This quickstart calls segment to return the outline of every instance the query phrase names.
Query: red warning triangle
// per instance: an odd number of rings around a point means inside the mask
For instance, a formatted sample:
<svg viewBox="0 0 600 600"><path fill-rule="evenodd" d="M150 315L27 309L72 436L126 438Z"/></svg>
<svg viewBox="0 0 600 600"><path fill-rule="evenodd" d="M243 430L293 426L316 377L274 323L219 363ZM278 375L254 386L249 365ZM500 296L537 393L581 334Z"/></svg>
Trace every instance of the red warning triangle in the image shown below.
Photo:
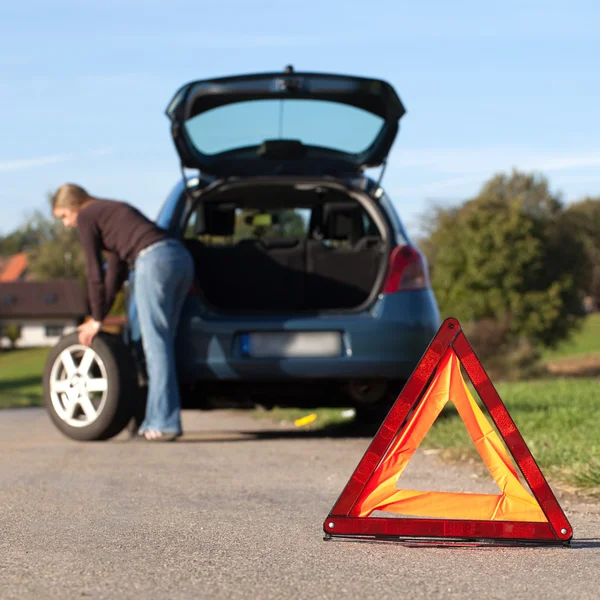
<svg viewBox="0 0 600 600"><path fill-rule="evenodd" d="M544 543L567 544L573 536L572 528L502 401L455 319L446 319L384 421L324 523L325 538L340 537L381 539L519 543ZM454 404L488 470L500 488L500 495L420 491L399 489L395 485L405 467L443 408L449 400ZM496 433L471 395L461 375L462 364L500 434ZM512 461L511 455L529 486L531 493L522 485ZM380 511L396 515L391 517L369 516Z"/></svg>

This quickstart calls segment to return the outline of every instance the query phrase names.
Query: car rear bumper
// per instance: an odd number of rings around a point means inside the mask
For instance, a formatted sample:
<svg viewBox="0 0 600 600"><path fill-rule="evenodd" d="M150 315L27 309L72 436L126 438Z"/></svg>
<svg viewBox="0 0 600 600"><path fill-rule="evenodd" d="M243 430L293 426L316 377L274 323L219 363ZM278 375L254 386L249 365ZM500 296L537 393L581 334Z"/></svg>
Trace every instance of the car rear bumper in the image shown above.
<svg viewBox="0 0 600 600"><path fill-rule="evenodd" d="M197 299L191 297L183 310L177 344L177 361L181 379L186 380L238 381L242 380L267 381L293 379L359 379L366 378L407 379L439 327L439 313L432 293L426 290L398 293L380 297L370 310L358 314L278 317L230 317L202 314ZM340 331L342 335L342 354L334 357L257 358L244 355L243 334L264 331Z"/></svg>

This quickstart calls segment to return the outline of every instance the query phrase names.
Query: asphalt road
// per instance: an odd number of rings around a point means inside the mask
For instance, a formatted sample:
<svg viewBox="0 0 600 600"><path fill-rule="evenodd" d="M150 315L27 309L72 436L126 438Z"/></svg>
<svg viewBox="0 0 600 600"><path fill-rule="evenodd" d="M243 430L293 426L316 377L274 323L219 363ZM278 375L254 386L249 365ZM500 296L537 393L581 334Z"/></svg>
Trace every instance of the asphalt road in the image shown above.
<svg viewBox="0 0 600 600"><path fill-rule="evenodd" d="M88 444L72 442L56 431L40 408L0 411L0 598L104 598L351 599L422 598L531 599L600 598L600 505L560 497L576 534L572 548L412 548L396 544L322 541L322 523L370 441L367 437L318 438L289 431L233 413L185 413L186 436L174 444L133 443L121 438L109 442ZM487 491L467 468L442 466L436 456L419 453L404 474L410 485L441 489Z"/></svg>

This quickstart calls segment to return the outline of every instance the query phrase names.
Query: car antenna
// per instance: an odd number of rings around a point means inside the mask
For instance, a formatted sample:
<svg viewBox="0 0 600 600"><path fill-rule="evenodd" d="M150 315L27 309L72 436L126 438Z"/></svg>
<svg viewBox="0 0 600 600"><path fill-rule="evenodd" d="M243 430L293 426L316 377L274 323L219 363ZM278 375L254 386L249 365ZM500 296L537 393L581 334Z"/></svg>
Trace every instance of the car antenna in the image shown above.
<svg viewBox="0 0 600 600"><path fill-rule="evenodd" d="M279 124L278 139L281 139L283 135L283 123L284 103L282 98L279 104ZM284 73L288 74L289 73L293 73L294 69L292 65L287 65L284 70Z"/></svg>

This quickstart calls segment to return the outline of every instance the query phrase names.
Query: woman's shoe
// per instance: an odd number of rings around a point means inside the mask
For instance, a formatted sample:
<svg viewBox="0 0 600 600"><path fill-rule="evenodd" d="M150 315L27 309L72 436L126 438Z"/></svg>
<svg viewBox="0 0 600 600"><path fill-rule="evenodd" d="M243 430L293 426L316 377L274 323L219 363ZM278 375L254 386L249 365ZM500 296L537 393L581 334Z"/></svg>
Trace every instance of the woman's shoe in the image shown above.
<svg viewBox="0 0 600 600"><path fill-rule="evenodd" d="M151 430L143 432L138 432L137 436L134 438L135 440L153 442L173 442L183 434L179 433L167 433Z"/></svg>

